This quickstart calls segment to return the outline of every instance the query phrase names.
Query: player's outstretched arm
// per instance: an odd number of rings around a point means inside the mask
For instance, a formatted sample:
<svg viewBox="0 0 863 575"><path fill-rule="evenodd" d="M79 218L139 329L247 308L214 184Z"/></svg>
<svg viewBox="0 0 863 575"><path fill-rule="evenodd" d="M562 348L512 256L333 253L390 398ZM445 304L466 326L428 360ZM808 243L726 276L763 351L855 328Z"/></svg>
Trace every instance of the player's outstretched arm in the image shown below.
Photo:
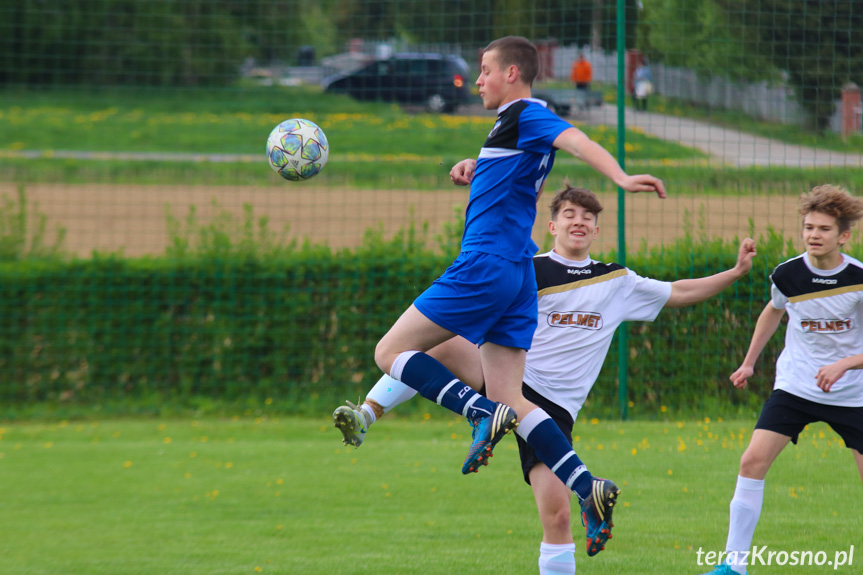
<svg viewBox="0 0 863 575"><path fill-rule="evenodd" d="M772 301L767 304L757 320L756 325L749 348L742 364L730 377L734 386L742 389L747 385L748 379L754 372L754 366L757 359L766 344L776 331L786 310L774 308Z"/></svg>
<svg viewBox="0 0 863 575"><path fill-rule="evenodd" d="M716 295L748 273L752 266L752 260L757 253L754 240L746 238L740 243L736 264L733 268L707 277L692 279L679 280L672 283L671 295L664 307L669 308L682 307L698 303Z"/></svg>
<svg viewBox="0 0 863 575"><path fill-rule="evenodd" d="M663 181L649 174L633 175L627 175L611 154L581 131L573 127L565 130L554 141L554 147L567 152L586 163L610 179L618 186L629 192L655 192L661 198L666 198L666 192Z"/></svg>
<svg viewBox="0 0 863 575"><path fill-rule="evenodd" d="M476 167L476 159L466 159L459 162L451 169L450 174L451 181L456 185L460 185L464 186L470 184Z"/></svg>
<svg viewBox="0 0 863 575"><path fill-rule="evenodd" d="M844 375L849 369L863 369L863 354L860 354L844 358L838 361L820 368L816 375L816 385L826 393L830 391L834 383Z"/></svg>

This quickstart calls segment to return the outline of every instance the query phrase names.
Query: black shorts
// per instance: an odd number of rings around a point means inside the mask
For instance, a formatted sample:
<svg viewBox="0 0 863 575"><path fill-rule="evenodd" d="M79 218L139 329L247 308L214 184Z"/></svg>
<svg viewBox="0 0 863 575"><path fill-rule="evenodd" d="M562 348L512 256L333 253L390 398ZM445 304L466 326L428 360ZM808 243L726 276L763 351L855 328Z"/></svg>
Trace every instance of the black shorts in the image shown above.
<svg viewBox="0 0 863 575"><path fill-rule="evenodd" d="M568 411L547 399L532 389L527 384L523 384L522 393L526 399L546 411L554 422L562 431L571 446L573 442L572 433L574 422ZM523 475L525 482L530 485L529 473L534 466L543 462L539 458L534 451L520 435L516 434Z"/></svg>
<svg viewBox="0 0 863 575"><path fill-rule="evenodd" d="M792 442L797 444L799 433L808 424L819 421L827 423L844 441L847 448L851 448L863 453L863 407L848 407L828 405L813 402L782 390L774 390L763 407L755 428L767 430L790 437Z"/></svg>

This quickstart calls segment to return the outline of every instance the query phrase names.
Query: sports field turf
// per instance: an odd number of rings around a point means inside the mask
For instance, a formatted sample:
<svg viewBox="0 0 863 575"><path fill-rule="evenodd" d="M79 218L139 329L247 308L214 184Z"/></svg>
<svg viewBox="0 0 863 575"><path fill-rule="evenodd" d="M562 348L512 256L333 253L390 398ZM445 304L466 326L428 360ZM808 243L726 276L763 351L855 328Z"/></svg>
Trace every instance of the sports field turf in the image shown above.
<svg viewBox="0 0 863 575"><path fill-rule="evenodd" d="M0 573L61 575L192 574L367 574L536 573L540 528L529 488L521 481L514 439L505 438L488 468L466 478L459 473L470 435L468 426L434 408L428 417L388 418L376 424L360 450L343 447L328 418L270 418L76 421L0 424ZM724 549L728 504L733 491L739 457L749 438L752 421L584 422L577 423L577 448L594 473L615 479L623 489L615 517L614 537L605 551L590 559L585 555L580 524L576 529L578 574L693 574L708 570L697 565L697 552ZM850 454L831 430L819 424L806 430L798 446L783 453L769 474L764 509L754 542L773 551L823 551L828 559L856 547L852 566L759 566L749 572L759 574L859 573L863 562L863 503L860 480Z"/></svg>

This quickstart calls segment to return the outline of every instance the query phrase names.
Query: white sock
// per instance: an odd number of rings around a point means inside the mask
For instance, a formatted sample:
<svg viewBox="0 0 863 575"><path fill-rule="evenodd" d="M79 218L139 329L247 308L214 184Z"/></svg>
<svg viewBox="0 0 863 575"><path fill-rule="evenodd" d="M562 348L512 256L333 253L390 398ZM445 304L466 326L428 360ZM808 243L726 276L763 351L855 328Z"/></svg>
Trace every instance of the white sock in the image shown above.
<svg viewBox="0 0 863 575"><path fill-rule="evenodd" d="M539 570L540 575L574 575L576 571L576 564L574 556L575 548L575 543L565 544L549 544L542 541L540 545Z"/></svg>
<svg viewBox="0 0 863 575"><path fill-rule="evenodd" d="M748 558L748 553L751 549L752 541L762 508L765 481L738 476L735 492L730 505L730 519L726 550L728 557L727 561L734 571L741 574L746 573Z"/></svg>
<svg viewBox="0 0 863 575"><path fill-rule="evenodd" d="M376 420L376 416L373 409L367 405L364 404L360 406L360 412L364 415L366 423L366 427L371 426Z"/></svg>
<svg viewBox="0 0 863 575"><path fill-rule="evenodd" d="M414 389L388 375L384 374L368 393L366 398L373 400L383 407L385 413L389 412L392 408L413 398L418 392ZM367 418L369 425L375 420Z"/></svg>

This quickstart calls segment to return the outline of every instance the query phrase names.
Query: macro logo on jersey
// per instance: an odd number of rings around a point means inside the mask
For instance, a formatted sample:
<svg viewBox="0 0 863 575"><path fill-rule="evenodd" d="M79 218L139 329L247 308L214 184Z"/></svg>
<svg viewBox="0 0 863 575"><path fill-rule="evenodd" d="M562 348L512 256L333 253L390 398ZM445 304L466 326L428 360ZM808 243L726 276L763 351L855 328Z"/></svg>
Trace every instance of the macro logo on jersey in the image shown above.
<svg viewBox="0 0 863 575"><path fill-rule="evenodd" d="M855 328L854 327L851 319L804 319L800 321L801 330L808 332L831 334L845 332Z"/></svg>
<svg viewBox="0 0 863 575"><path fill-rule="evenodd" d="M552 327L585 329L586 330L596 331L601 329L603 325L602 314L595 312L573 311L554 311L548 314L547 319L548 325Z"/></svg>

